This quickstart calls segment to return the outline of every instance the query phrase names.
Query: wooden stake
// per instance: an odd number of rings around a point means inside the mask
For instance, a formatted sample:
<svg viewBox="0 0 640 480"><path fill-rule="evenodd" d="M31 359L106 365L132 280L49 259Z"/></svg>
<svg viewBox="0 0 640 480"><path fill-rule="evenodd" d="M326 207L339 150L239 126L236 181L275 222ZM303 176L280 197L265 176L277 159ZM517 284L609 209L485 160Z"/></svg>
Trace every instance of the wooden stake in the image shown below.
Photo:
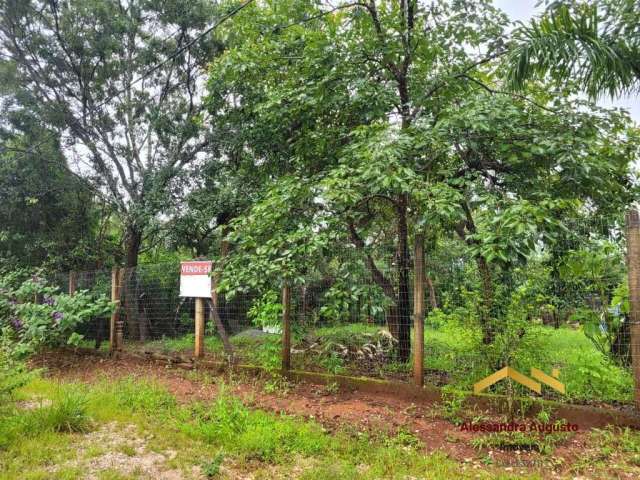
<svg viewBox="0 0 640 480"><path fill-rule="evenodd" d="M204 298L195 298L195 343L194 356L198 358L202 357L204 354L204 341L205 319L205 302Z"/></svg>
<svg viewBox="0 0 640 480"><path fill-rule="evenodd" d="M637 410L640 409L640 217L636 208L634 207L629 209L626 215L627 239L627 255L628 275L629 297L630 310L629 314L630 328L630 344L635 390L634 397Z"/></svg>
<svg viewBox="0 0 640 480"><path fill-rule="evenodd" d="M111 281L111 301L115 303L115 308L111 316L109 326L109 348L110 352L118 351L118 341L116 333L116 326L119 321L120 311L120 291L121 287L120 283L121 279L120 270L116 267L112 268Z"/></svg>
<svg viewBox="0 0 640 480"><path fill-rule="evenodd" d="M424 292L425 278L424 255L424 238L422 234L416 234L414 242L414 331L413 361L414 359L413 371L414 383L421 388L424 384L424 319L425 315Z"/></svg>
<svg viewBox="0 0 640 480"><path fill-rule="evenodd" d="M73 271L69 271L69 278L68 291L69 295L71 295L75 293L77 289L77 272Z"/></svg>
<svg viewBox="0 0 640 480"><path fill-rule="evenodd" d="M285 283L282 290L282 303L283 307L282 320L282 370L286 372L286 371L290 370L291 364L291 333L290 316L291 300L290 287L288 283Z"/></svg>

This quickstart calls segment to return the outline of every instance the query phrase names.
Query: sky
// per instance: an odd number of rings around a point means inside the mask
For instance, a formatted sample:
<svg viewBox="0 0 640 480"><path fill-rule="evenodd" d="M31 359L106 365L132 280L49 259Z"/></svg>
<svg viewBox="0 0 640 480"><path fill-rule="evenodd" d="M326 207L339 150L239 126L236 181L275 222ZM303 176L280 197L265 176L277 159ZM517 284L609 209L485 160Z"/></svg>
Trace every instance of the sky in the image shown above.
<svg viewBox="0 0 640 480"><path fill-rule="evenodd" d="M542 11L544 7L535 7L539 0L494 0L494 4L506 13L510 17L512 21L521 21L526 23L532 16ZM620 107L628 110L635 122L640 124L640 94L637 94L613 99L606 97L599 99L597 103L602 106L609 106Z"/></svg>

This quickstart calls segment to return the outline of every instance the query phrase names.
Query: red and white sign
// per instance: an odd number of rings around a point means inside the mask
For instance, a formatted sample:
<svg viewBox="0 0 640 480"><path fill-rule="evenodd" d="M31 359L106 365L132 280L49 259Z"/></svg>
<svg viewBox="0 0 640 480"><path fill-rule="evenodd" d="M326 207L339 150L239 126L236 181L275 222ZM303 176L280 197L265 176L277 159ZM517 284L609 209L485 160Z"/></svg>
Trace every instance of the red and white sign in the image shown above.
<svg viewBox="0 0 640 480"><path fill-rule="evenodd" d="M211 298L211 281L212 261L187 261L181 263L180 288L180 297L194 297Z"/></svg>

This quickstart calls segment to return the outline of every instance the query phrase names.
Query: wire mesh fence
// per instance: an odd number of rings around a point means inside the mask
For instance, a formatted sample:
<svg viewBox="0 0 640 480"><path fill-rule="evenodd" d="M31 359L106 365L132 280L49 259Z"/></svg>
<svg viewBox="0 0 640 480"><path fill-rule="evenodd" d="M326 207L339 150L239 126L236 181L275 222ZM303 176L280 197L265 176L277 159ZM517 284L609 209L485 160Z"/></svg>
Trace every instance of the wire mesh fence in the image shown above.
<svg viewBox="0 0 640 480"><path fill-rule="evenodd" d="M638 287L629 289L625 256L626 242L620 222L606 221L573 224L552 241L535 240L527 257L490 260L474 252L459 238L426 239L424 274L419 288L415 287L414 254L386 248L361 248L347 243L327 250L322 259L314 258L313 268L289 282L292 369L410 381L417 367L413 361L417 345L423 345L422 376L425 383L471 391L479 381L506 366L530 377L534 369L545 374L548 382L533 395L581 403L628 403L633 400L632 327L629 304ZM123 350L192 356L196 342L196 299L180 297L180 264L176 262L121 269L118 279ZM264 288L215 293L203 300L205 326L203 340L205 358L263 366L275 370L282 366L283 312L281 281ZM65 291L80 289L110 296L112 271L104 270L55 275L54 281ZM96 318L81 328L87 342L103 349L110 336L110 318ZM414 308L417 290L425 309L423 340L416 339ZM563 384L563 391L548 387L552 378ZM499 392L514 385L496 385L490 391ZM529 395L525 386L515 385Z"/></svg>

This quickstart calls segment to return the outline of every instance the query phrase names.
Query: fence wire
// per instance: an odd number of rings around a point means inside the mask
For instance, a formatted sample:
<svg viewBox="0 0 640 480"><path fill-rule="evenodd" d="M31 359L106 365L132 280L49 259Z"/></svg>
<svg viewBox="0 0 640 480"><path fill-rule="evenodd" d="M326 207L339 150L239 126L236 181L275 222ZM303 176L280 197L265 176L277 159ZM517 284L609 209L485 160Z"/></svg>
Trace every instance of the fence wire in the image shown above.
<svg viewBox="0 0 640 480"><path fill-rule="evenodd" d="M593 220L569 225L553 238L533 237L526 253L518 252L519 245L505 247L507 257L490 259L480 254L473 243L456 237L426 238L424 301L426 313L424 339L424 383L471 390L476 382L507 365L528 376L534 367L565 385L565 393L544 386L541 396L579 402L631 402L633 395L628 285L626 281L625 240L620 222ZM314 269L299 276L291 285L292 369L410 381L415 340L413 324L414 286L413 255L403 255L388 246L362 248L346 243L313 260ZM180 265L176 262L125 269L120 278L121 315L125 350L190 355L194 350L195 300L179 297ZM205 357L220 360L228 358L230 344L236 361L276 369L281 365L282 320L281 283L275 282L269 287L205 299ZM109 295L111 290L110 270L75 273L76 288ZM82 335L99 346L109 335L107 318L84 325ZM65 292L72 283L69 274L59 274L54 279ZM505 386L495 385L489 391L501 391Z"/></svg>

